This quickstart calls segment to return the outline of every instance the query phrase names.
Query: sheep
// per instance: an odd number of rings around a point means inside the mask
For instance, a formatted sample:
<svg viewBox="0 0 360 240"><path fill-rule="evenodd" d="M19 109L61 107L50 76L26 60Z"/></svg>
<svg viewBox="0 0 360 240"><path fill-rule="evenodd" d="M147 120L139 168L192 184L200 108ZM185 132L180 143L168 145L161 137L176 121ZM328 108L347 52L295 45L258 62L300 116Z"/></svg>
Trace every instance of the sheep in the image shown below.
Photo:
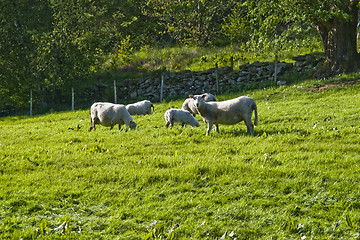
<svg viewBox="0 0 360 240"><path fill-rule="evenodd" d="M117 123L119 126L119 130L121 130L121 125L124 124L132 129L130 130L135 130L137 125L133 120L123 104L115 104L104 102L97 102L92 105L90 109L91 119L91 125L89 131L96 130L95 127L96 124L100 124L104 126L110 126L110 131Z"/></svg>
<svg viewBox="0 0 360 240"><path fill-rule="evenodd" d="M199 113L198 112L196 108L193 103L193 99L191 98L187 98L184 102L181 109L189 111L194 117ZM205 95L204 99L206 102L215 101L216 101L216 97L213 94L207 93L202 94ZM193 95L196 96L203 96L201 95Z"/></svg>
<svg viewBox="0 0 360 240"><path fill-rule="evenodd" d="M126 105L126 108L130 114L131 115L142 115L151 114L151 108L152 106L154 112L154 107L152 103L148 100L144 100L136 103Z"/></svg>
<svg viewBox="0 0 360 240"><path fill-rule="evenodd" d="M182 107L181 109L184 110L189 111L195 118L197 111L197 110L193 103L192 104L193 100L192 98L188 98L183 102Z"/></svg>
<svg viewBox="0 0 360 240"><path fill-rule="evenodd" d="M199 113L208 126L206 133L207 137L214 123L215 125L215 130L219 132L218 124L232 125L237 123L241 121L244 121L247 127L247 133L252 133L250 134L255 135L254 130L254 126L258 124L257 106L255 102L252 98L244 96L229 100L225 101L217 102L204 102L204 95L200 96L194 96L190 95L189 97L193 99L193 103ZM253 110L255 113L255 117L254 124L253 126L251 119Z"/></svg>
<svg viewBox="0 0 360 240"><path fill-rule="evenodd" d="M199 123L197 121L191 114L189 111L180 109L170 109L166 111L164 115L166 123L166 128L168 128L169 124L172 128L175 121L176 122L180 122L182 125L183 128L187 123L193 127L199 127Z"/></svg>
<svg viewBox="0 0 360 240"><path fill-rule="evenodd" d="M204 100L206 102L216 101L216 98L213 94L209 93L205 93L201 95L197 95L197 96L201 96L205 95Z"/></svg>

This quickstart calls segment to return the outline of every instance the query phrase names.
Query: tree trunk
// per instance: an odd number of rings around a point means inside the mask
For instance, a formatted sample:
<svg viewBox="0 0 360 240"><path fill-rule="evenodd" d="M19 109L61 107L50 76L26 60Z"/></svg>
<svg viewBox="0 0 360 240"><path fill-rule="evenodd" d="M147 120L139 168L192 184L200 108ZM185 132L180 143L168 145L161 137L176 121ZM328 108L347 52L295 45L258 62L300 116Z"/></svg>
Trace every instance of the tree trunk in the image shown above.
<svg viewBox="0 0 360 240"><path fill-rule="evenodd" d="M350 0L350 4L348 4L344 11L349 14L349 19L345 19L341 17L335 17L327 21L319 22L317 28L318 31L322 39L325 53L325 60L324 64L315 74L316 77L328 77L343 73L349 73L358 71L360 66L359 62L360 58L357 49L357 34L358 8L356 0Z"/></svg>

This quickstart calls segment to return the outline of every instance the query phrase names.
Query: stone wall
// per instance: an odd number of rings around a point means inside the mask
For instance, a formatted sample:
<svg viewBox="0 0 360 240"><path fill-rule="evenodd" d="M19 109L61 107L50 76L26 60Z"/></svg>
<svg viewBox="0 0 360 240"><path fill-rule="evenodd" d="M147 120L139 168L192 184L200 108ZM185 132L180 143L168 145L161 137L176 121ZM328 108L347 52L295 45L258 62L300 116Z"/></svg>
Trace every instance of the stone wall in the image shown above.
<svg viewBox="0 0 360 240"><path fill-rule="evenodd" d="M163 97L166 99L171 98L175 98L181 96L186 96L190 94L197 94L205 92L217 93L217 74L219 81L219 89L222 90L229 88L237 84L244 84L253 82L274 81L275 71L275 66L274 62L253 62L255 63L241 65L238 69L233 69L229 66L194 72L191 71L169 72L164 73ZM118 99L130 101L138 99L148 99L152 101L159 101L160 95L162 75L158 75L137 80L125 80L118 84L117 89ZM277 62L277 76L280 77L285 74L290 74L296 72L301 73L313 70L323 61L321 52L294 57L295 63ZM283 81L279 81L278 84L287 84Z"/></svg>

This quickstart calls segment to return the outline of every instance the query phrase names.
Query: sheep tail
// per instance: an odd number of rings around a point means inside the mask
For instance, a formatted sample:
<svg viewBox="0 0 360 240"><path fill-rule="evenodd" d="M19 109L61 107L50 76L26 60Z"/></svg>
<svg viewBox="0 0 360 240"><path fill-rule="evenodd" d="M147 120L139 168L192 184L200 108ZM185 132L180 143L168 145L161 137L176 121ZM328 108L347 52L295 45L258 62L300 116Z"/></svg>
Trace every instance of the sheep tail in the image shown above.
<svg viewBox="0 0 360 240"><path fill-rule="evenodd" d="M255 101L252 107L255 112L255 116L254 125L257 126L258 124L258 120L257 107Z"/></svg>

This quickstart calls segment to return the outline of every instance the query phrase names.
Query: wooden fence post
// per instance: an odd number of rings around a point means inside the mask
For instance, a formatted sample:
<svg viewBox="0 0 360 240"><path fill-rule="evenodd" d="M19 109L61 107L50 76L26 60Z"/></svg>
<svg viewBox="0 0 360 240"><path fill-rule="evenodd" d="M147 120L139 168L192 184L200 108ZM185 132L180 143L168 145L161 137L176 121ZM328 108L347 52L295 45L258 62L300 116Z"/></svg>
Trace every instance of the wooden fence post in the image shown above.
<svg viewBox="0 0 360 240"><path fill-rule="evenodd" d="M218 95L219 93L219 74L218 67L218 63L215 64L216 70L216 89Z"/></svg>
<svg viewBox="0 0 360 240"><path fill-rule="evenodd" d="M275 55L274 70L274 78L275 84L277 81L277 67L278 57L279 56Z"/></svg>
<svg viewBox="0 0 360 240"><path fill-rule="evenodd" d="M74 111L74 89L72 86L72 111Z"/></svg>
<svg viewBox="0 0 360 240"><path fill-rule="evenodd" d="M33 106L33 102L32 89L30 91L30 116L34 115L33 114L32 108Z"/></svg>
<svg viewBox="0 0 360 240"><path fill-rule="evenodd" d="M114 80L114 103L117 104L117 91L116 84L116 80Z"/></svg>
<svg viewBox="0 0 360 240"><path fill-rule="evenodd" d="M162 104L163 97L163 93L164 79L164 72L162 75L161 82L160 97L160 101Z"/></svg>

